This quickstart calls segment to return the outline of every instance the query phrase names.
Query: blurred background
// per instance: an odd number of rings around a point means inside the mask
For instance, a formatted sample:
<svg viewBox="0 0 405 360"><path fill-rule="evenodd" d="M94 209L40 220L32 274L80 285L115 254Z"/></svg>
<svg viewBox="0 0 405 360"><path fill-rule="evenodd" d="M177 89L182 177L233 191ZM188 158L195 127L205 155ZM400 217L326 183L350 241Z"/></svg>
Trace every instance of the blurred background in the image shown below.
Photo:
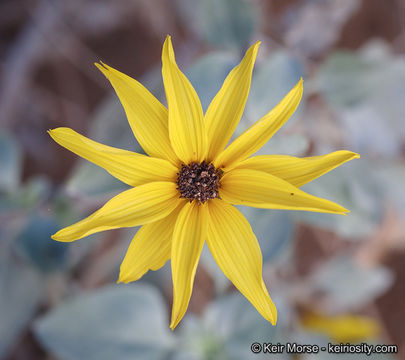
<svg viewBox="0 0 405 360"><path fill-rule="evenodd" d="M405 203L405 125L405 2L401 0L102 0L0 0L0 360L38 359L83 360L138 359L186 360L245 359L334 359L333 355L251 354L251 342L318 344L341 343L397 344L400 353L385 355L340 355L338 359L405 359L405 233L404 229ZM174 333L168 329L172 295L170 264L130 285L116 285L120 263L136 229L124 229L97 234L73 243L57 243L49 235L91 213L124 187L109 174L55 144L45 130L64 125L107 145L143 152L130 131L123 111L109 83L92 63L100 60L141 81L165 104L160 67L161 48L166 34L172 34L178 63L193 83L205 109L232 67L238 63L248 47L257 40L262 40L248 102L237 135L277 104L302 75L304 79L304 97L298 110L289 122L260 152L300 156L319 155L342 148L360 153L361 160L355 160L303 187L307 192L333 200L351 210L349 216L242 208L261 244L264 260L264 278L280 314L276 328L266 322L243 296L238 293L218 269L207 249L203 251L188 312Z"/></svg>

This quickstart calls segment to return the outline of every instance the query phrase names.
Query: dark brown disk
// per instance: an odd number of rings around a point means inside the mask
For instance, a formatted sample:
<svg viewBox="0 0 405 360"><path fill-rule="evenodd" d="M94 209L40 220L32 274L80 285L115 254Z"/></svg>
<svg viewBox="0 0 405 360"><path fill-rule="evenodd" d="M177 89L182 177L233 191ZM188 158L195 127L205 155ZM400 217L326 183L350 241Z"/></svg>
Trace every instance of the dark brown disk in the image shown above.
<svg viewBox="0 0 405 360"><path fill-rule="evenodd" d="M216 169L214 166L203 161L201 164L194 162L188 165L182 164L181 170L178 174L177 185L181 195L180 197L189 199L191 201L196 200L200 203L204 203L210 199L219 198L218 190L220 186L220 182L219 182L222 172L220 169Z"/></svg>

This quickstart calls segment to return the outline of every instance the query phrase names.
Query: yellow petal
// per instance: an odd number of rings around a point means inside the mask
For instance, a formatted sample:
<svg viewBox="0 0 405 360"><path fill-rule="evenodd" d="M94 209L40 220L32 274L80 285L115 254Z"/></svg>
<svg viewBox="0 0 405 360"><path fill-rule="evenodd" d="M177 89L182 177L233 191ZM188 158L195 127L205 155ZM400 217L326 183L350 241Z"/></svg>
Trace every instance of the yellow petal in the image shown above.
<svg viewBox="0 0 405 360"><path fill-rule="evenodd" d="M371 339L376 337L381 331L378 323L373 319L368 317L357 315L347 314L341 315L329 316L310 312L312 313L305 313L300 320L303 327L315 332L323 333L332 339L336 343L345 343L347 342L354 343Z"/></svg>
<svg viewBox="0 0 405 360"><path fill-rule="evenodd" d="M349 211L336 203L308 194L287 182L273 175L265 173L260 171L244 169L233 169L223 175L221 179L221 187L219 193L221 198L230 203L237 205L245 205L260 208L284 209L295 210L302 210L319 212L343 214Z"/></svg>
<svg viewBox="0 0 405 360"><path fill-rule="evenodd" d="M242 115L250 88L252 73L260 42L257 42L249 48L240 64L231 71L225 80L219 92L214 98L209 106L205 115L205 120L209 145L208 160L211 161L222 151L230 139Z"/></svg>
<svg viewBox="0 0 405 360"><path fill-rule="evenodd" d="M103 63L102 65L96 63L97 68L104 74L111 83L115 90L123 106L132 130L139 143L148 155L169 160L174 164L178 164L178 160L171 146L168 134L168 115L167 110L144 86L134 79Z"/></svg>
<svg viewBox="0 0 405 360"><path fill-rule="evenodd" d="M64 242L68 242L76 240L97 232L122 227L132 227L156 221L168 216L176 207L179 203L179 195L176 189L176 184L171 182L152 182L130 189L119 194L110 200L101 208L88 217L78 222L59 231L51 237L52 239Z"/></svg>
<svg viewBox="0 0 405 360"><path fill-rule="evenodd" d="M143 276L149 269L154 270L160 269L170 257L171 253L173 231L179 212L185 204L184 199L177 208L166 217L160 220L142 226L133 239L129 247L121 266L120 271L119 282L127 283L137 280Z"/></svg>
<svg viewBox="0 0 405 360"><path fill-rule="evenodd" d="M172 316L170 328L174 329L180 321L186 312L191 295L195 273L206 236L208 223L208 210L207 203L200 205L194 201L186 204L180 212L174 229L172 242L171 263L173 282L173 299Z"/></svg>
<svg viewBox="0 0 405 360"><path fill-rule="evenodd" d="M348 161L360 157L358 154L349 151L341 150L326 155L301 158L294 157L286 155L261 155L252 157L243 161L236 166L235 169L248 169L262 171L278 177L292 184L297 187L299 187L321 176Z"/></svg>
<svg viewBox="0 0 405 360"><path fill-rule="evenodd" d="M169 114L169 135L172 146L178 157L186 164L195 161L200 162L205 159L207 151L207 137L203 117L203 113L200 101L193 87L187 78L179 69L176 63L170 36L167 37L163 46L162 59L162 72L164 85L168 104Z"/></svg>
<svg viewBox="0 0 405 360"><path fill-rule="evenodd" d="M297 84L282 100L278 105L243 133L236 139L223 151L222 151L214 162L215 167L228 168L233 167L234 164L247 158L260 149L273 135L291 116L297 108L302 97L303 89L303 82L302 78Z"/></svg>
<svg viewBox="0 0 405 360"><path fill-rule="evenodd" d="M275 325L277 321L277 311L275 306L268 293L262 277L262 256L260 247L248 221L235 207L221 200L208 201L210 217L207 238L207 244L215 260L224 273L240 292L246 297L265 319Z"/></svg>
<svg viewBox="0 0 405 360"><path fill-rule="evenodd" d="M155 158L116 148L104 145L87 138L81 135L69 128L59 128L47 131L50 135L57 143L78 155L100 166L106 170L112 175L130 186L135 186L156 181L175 181L177 169L169 162L163 159Z"/></svg>

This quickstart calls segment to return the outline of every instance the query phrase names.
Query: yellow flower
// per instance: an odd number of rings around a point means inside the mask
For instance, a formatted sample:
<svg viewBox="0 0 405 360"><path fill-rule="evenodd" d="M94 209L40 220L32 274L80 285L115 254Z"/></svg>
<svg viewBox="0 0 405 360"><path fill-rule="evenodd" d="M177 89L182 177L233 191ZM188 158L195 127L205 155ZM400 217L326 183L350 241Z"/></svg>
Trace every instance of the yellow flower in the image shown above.
<svg viewBox="0 0 405 360"><path fill-rule="evenodd" d="M336 343L347 343L345 342L354 343L375 338L380 332L380 326L373 318L358 315L346 314L331 316L313 312L306 312L301 318L301 323L303 327L311 331L325 334Z"/></svg>
<svg viewBox="0 0 405 360"><path fill-rule="evenodd" d="M174 329L185 314L192 291L193 282L204 240L222 271L256 308L262 316L274 325L278 315L262 278L262 256L258 242L247 220L233 205L245 205L262 208L302 210L341 214L349 211L336 203L307 194L297 188L359 155L348 151L339 151L323 156L301 158L279 155L251 156L264 145L279 128L284 124L297 108L303 93L302 78L277 106L226 147L242 115L250 87L252 71L260 42L250 47L240 64L231 71L204 115L199 99L192 85L177 66L170 36L168 36L163 47L162 58L162 73L168 105L168 110L140 83L105 64L95 64L112 84L124 108L133 133L148 156L110 147L93 141L68 128L59 128L49 131L52 138L61 145L80 156L100 166L132 188L119 194L90 216L57 232L52 238L64 242L73 241L97 232L116 228L142 225L132 241L120 269L119 282L127 283L138 279L150 269L156 270L162 267L167 260L171 259L173 286L173 307L170 327Z"/></svg>

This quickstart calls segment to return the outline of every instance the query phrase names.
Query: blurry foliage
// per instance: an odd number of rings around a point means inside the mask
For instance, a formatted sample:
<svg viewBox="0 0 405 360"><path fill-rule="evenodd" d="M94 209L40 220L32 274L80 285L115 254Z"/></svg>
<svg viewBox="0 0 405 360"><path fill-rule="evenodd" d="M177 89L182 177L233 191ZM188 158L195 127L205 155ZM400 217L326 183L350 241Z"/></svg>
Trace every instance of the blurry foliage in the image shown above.
<svg viewBox="0 0 405 360"><path fill-rule="evenodd" d="M405 130L403 124L403 115L405 111L405 104L402 100L405 93L405 58L392 55L386 44L379 42L372 42L358 53L338 52L332 54L320 68L319 73L315 78L320 92L336 111L336 115L343 124L348 145L353 150L361 154L385 156L385 157L398 156L402 149L402 144L405 138Z"/></svg>
<svg viewBox="0 0 405 360"><path fill-rule="evenodd" d="M330 48L338 39L341 30L349 17L359 10L360 0L327 0L325 1L307 1L304 5L298 2L298 6L300 6L300 11L290 11L289 18L290 25L284 36L286 44L298 50L304 55L308 57L316 57L320 55Z"/></svg>
<svg viewBox="0 0 405 360"><path fill-rule="evenodd" d="M303 186L304 190L314 195L322 197L326 197L331 200L344 204L346 208L350 209L350 213L346 216L332 216L324 214L317 214L305 212L296 213L296 218L307 223L330 229L347 238L353 240L362 240L366 236L376 230L384 212L385 185L381 183L365 155L361 159L344 165L321 177Z"/></svg>
<svg viewBox="0 0 405 360"><path fill-rule="evenodd" d="M22 168L22 155L21 150L15 140L11 136L7 134L2 130L0 133L0 168L2 172L0 179L0 191L15 189L18 185Z"/></svg>
<svg viewBox="0 0 405 360"><path fill-rule="evenodd" d="M249 96L245 113L250 123L254 123L276 106L281 99L294 87L300 78L305 76L305 65L297 58L285 51L281 50L272 53L264 59L260 57L253 76L251 89ZM305 108L305 102L303 102L298 109L297 114L290 119L286 125L289 126L294 120Z"/></svg>
<svg viewBox="0 0 405 360"><path fill-rule="evenodd" d="M210 45L220 48L232 48L240 50L246 48L252 40L252 37L256 29L258 14L258 9L248 0L203 0L196 2L185 0L176 0L178 7L181 8L180 15L188 26L194 32Z"/></svg>
<svg viewBox="0 0 405 360"><path fill-rule="evenodd" d="M63 244L55 244L49 236L59 227L53 218L34 215L40 204L48 194L47 188L50 184L38 178L34 179L19 187L22 163L21 150L13 136L10 134L6 137L1 138L2 156L2 178L4 187L0 189L0 220L1 224L0 233L0 309L1 313L0 330L0 358L4 355L19 333L24 330L35 314L45 296L46 284L46 273L62 265L66 256Z"/></svg>
<svg viewBox="0 0 405 360"><path fill-rule="evenodd" d="M251 353L250 344L254 342L264 342L273 338L277 328L269 326L267 322L257 312L243 296L239 293L235 293L230 295L226 295L214 301L208 305L201 317L189 316L184 323L178 334L179 338L176 353L173 359L178 360L188 359L192 360L207 359L259 359L263 357Z"/></svg>
<svg viewBox="0 0 405 360"><path fill-rule="evenodd" d="M6 354L9 346L13 343L20 332L24 330L34 315L44 296L45 285L43 277L34 269L15 259L9 251L5 248L4 242L0 248L0 308L1 312L0 331L0 359ZM4 228L0 231L4 234Z"/></svg>
<svg viewBox="0 0 405 360"><path fill-rule="evenodd" d="M116 285L103 288L88 294L79 295L73 299L69 299L43 317L37 320L34 326L36 335L42 344L61 359L86 359L90 360L131 359L164 359L173 344L173 340L171 332L167 325L168 320L163 301L157 290L149 286L139 284L135 286Z"/></svg>
<svg viewBox="0 0 405 360"><path fill-rule="evenodd" d="M238 61L238 56L232 52L221 52L212 52L202 57L189 67L186 72L188 78L193 85L200 99L204 113L206 111L211 101L220 89L224 80L233 67L237 65Z"/></svg>
<svg viewBox="0 0 405 360"><path fill-rule="evenodd" d="M186 360L267 358L250 352L251 342L298 342L325 345L330 339L328 333L316 334L300 326L300 308L336 316L362 311L389 290L395 278L388 268L376 263L361 264L354 249L367 245L380 226L388 206L394 206L400 216L405 217L405 192L402 185L405 174L403 159L405 129L403 125L405 82L405 59L391 52L389 43L372 42L358 51L327 51L337 40L346 20L356 12L361 1L305 1L297 5L285 5L289 9L283 16L273 15L273 24L267 24L265 11L256 2L244 0L176 0L173 6L180 25L189 38L174 43L179 63L195 87L205 111L230 70L239 62L244 49L259 38L262 42L245 111L234 136L238 135L274 107L300 78L304 76L304 98L297 112L284 128L261 149L261 154L281 153L296 156L316 155L340 148L346 148L360 153L361 159L345 165L303 187L306 192L336 201L352 211L348 216L257 209L241 207L259 240L263 255L265 280L279 311L278 327L271 327L241 294L235 292L205 247L200 262L213 283L213 294L199 315L189 312L173 334L168 327L169 301L171 284L168 264L158 272L150 272L138 283L131 285L104 285L116 280L124 248L135 234L135 229L104 233L74 244L57 243L49 238L56 230L81 218L125 186L98 167L83 160L77 161L72 169L67 168L65 180L59 185L44 176L23 176L26 158L32 159L27 147L7 127L0 129L0 312L0 358L5 358L10 348L27 329L31 330L42 347L61 360L90 359L161 359ZM109 145L143 153L132 133L116 96L111 90L109 95L94 108L86 134L91 138ZM316 232L318 227L337 235L343 250L330 251L330 259L321 258L310 275L300 274L293 262L297 237L300 226L308 226ZM107 33L123 22L129 28L126 17L139 11L139 17L152 18L147 3L140 1L133 5L129 2L98 6L95 18L78 14L81 32L87 30L92 37L100 27ZM340 141L329 142L330 134L322 133L319 117L308 118L308 108L315 99L321 99L319 107L330 115L330 131L342 134ZM159 65L150 62L147 73L138 78L164 103L164 96ZM261 29L283 25L289 28L279 37L273 37ZM64 97L61 106L71 116L82 113ZM44 91L42 83L33 98L42 92L50 102L52 90ZM186 51L198 47L208 52L198 57ZM93 75L104 87L109 83L99 74ZM361 359L367 357L339 355L339 359ZM183 60L195 57L196 61L183 67ZM321 359L320 355L305 355L302 359ZM319 29L319 14L328 30ZM63 9L56 7L55 24ZM331 239L323 238L324 247L331 246ZM293 359L289 354L280 354L279 359ZM82 45L89 57L93 56L92 50ZM307 59L324 55L315 63ZM53 280L63 273L56 287ZM316 134L303 130L312 127ZM373 358L392 359L391 355ZM309 237L307 248L314 244ZM118 50L125 56L127 48ZM160 29L156 23L151 31Z"/></svg>
<svg viewBox="0 0 405 360"><path fill-rule="evenodd" d="M290 252L293 244L294 227L293 218L289 212L274 210L269 214L268 210L246 207L240 207L241 212L245 215L251 225L260 244L264 263L268 262L277 261L283 258L283 253Z"/></svg>
<svg viewBox="0 0 405 360"><path fill-rule="evenodd" d="M359 308L368 299L375 298L384 293L392 284L393 280L392 275L388 270L383 267L373 267L361 266L352 259L345 256L337 256L322 266L312 277L313 286L326 298L327 302L325 308L328 312L335 313L344 312L350 309Z"/></svg>
<svg viewBox="0 0 405 360"><path fill-rule="evenodd" d="M21 254L36 267L44 272L59 269L64 267L67 257L67 252L68 248L66 244L57 242L51 239L51 235L58 231L61 226L52 217L39 215L35 214L28 219L28 223L24 226L22 231L18 236L16 240L17 247Z"/></svg>

